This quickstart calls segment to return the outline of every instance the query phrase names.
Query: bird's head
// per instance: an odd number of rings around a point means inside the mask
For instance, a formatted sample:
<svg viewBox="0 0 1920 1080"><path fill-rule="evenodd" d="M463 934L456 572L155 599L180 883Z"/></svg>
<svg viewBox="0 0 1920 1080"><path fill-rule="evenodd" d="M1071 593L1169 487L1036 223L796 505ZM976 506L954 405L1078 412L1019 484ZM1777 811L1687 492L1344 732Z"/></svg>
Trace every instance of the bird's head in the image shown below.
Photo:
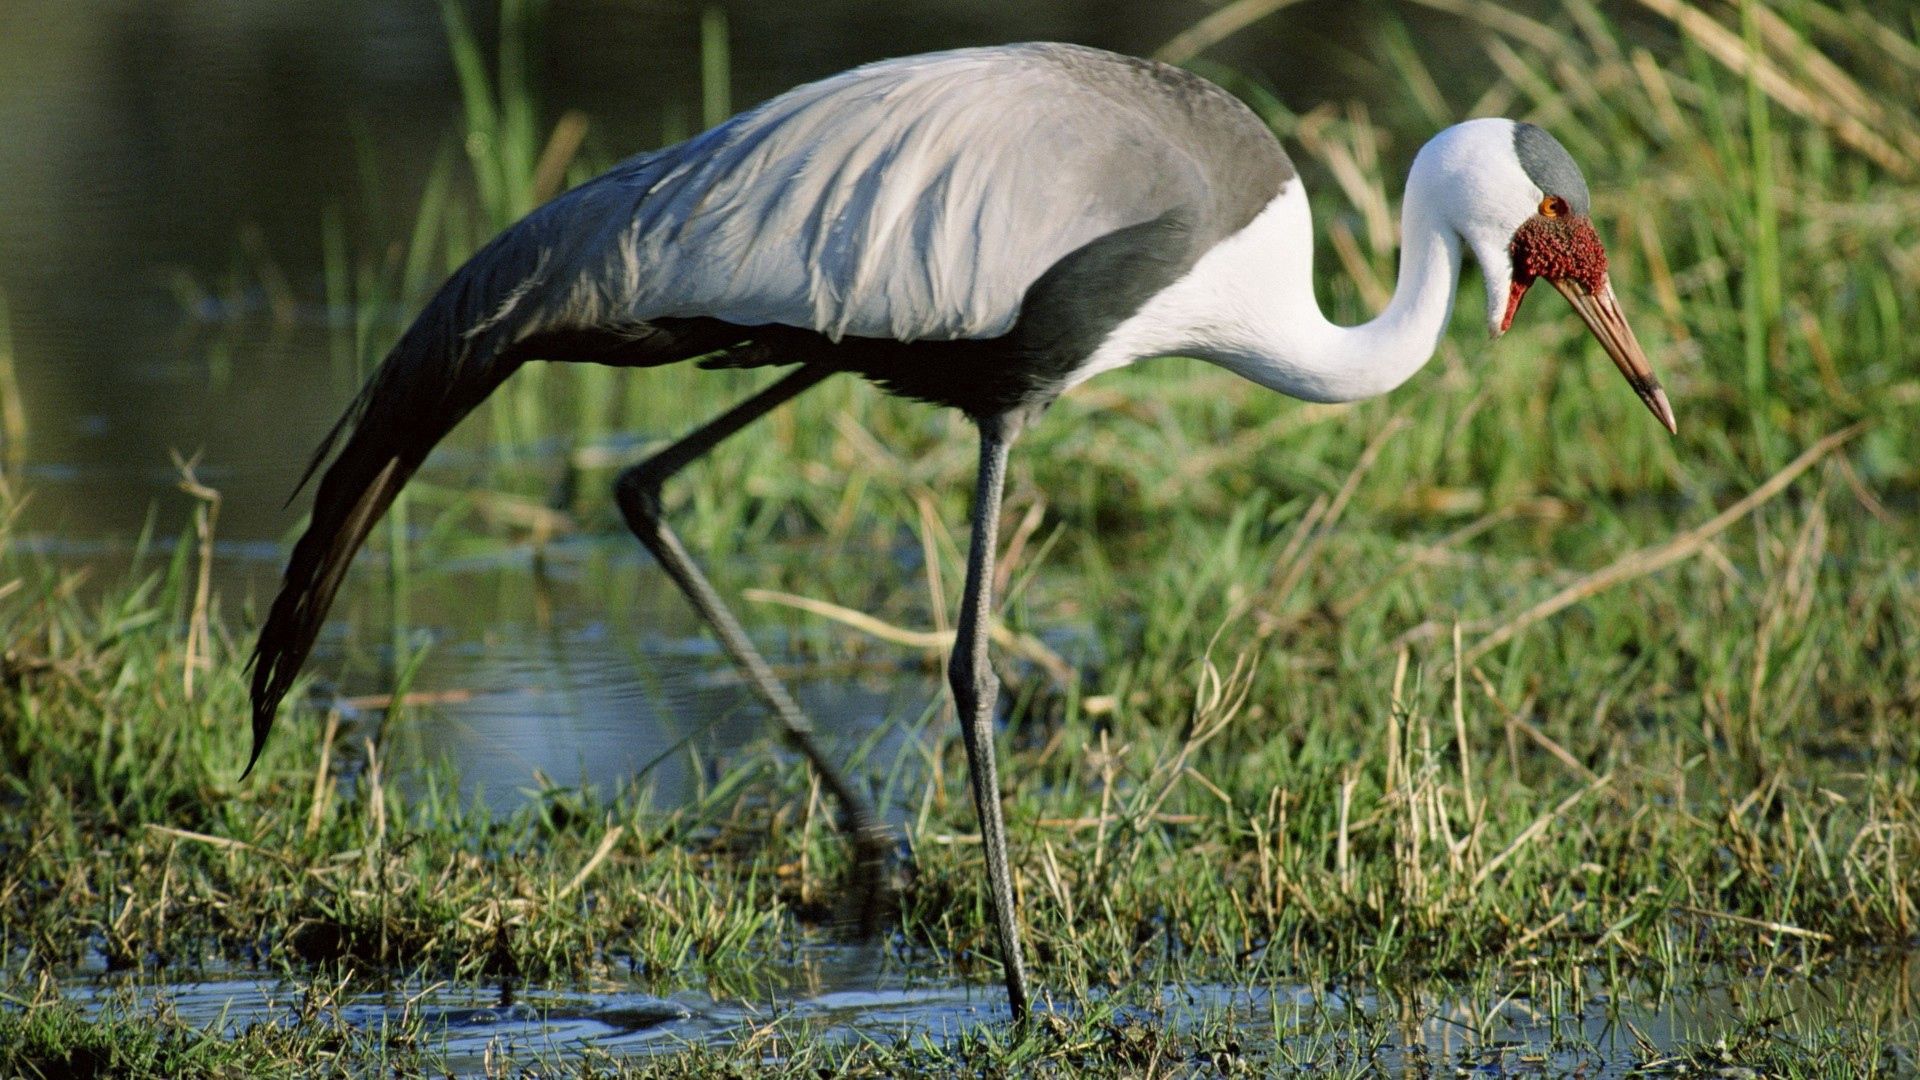
<svg viewBox="0 0 1920 1080"><path fill-rule="evenodd" d="M1564 147L1541 127L1502 119L1478 119L1455 125L1432 139L1417 157L1410 183L1431 183L1448 224L1474 253L1486 281L1489 328L1495 338L1509 329L1527 291L1542 279L1566 297L1647 407L1671 431L1677 431L1672 409L1643 351L1620 310L1608 276L1608 256L1590 218L1591 206L1587 182Z"/></svg>

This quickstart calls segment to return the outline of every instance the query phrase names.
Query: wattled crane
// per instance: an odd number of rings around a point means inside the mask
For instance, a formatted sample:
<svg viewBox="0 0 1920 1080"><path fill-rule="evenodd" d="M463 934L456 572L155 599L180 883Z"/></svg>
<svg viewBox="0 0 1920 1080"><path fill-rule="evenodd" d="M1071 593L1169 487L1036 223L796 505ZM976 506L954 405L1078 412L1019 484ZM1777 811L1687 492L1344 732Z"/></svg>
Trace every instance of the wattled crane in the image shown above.
<svg viewBox="0 0 1920 1080"><path fill-rule="evenodd" d="M698 358L705 367L790 366L789 374L619 476L614 493L627 524L707 621L790 741L815 765L841 803L868 897L876 890L887 841L863 798L820 753L811 725L661 515L661 485L737 430L838 371L862 375L894 393L963 410L978 426L980 449L967 575L948 673L966 747L1010 1007L1024 1019L1030 1002L1012 894L992 741L998 683L987 657L996 528L1009 447L1058 395L1095 375L1157 356L1194 356L1300 400L1335 403L1386 393L1406 380L1432 356L1452 311L1463 255L1471 251L1485 278L1488 326L1496 337L1508 328L1530 285L1543 279L1566 297L1655 416L1671 431L1674 414L1617 304L1583 176L1562 146L1542 128L1503 119L1475 119L1441 131L1417 154L1405 187L1398 287L1384 312L1358 327L1330 323L1314 298L1308 199L1287 155L1263 122L1225 90L1180 68L1062 43L955 50L874 63L792 90L681 144L636 156L541 207L491 241L441 287L324 441L308 474L325 464L311 515L258 640L253 678L254 759L360 543L437 441L521 364L534 358L643 368Z"/></svg>

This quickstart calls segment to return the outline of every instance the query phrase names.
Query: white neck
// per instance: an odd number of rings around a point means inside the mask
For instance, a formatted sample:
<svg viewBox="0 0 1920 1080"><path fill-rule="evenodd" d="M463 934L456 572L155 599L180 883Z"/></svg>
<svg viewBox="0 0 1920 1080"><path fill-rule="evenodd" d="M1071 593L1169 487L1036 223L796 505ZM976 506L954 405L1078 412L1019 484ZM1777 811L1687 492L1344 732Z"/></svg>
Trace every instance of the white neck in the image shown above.
<svg viewBox="0 0 1920 1080"><path fill-rule="evenodd" d="M1312 274L1313 233L1306 195L1297 178L1290 179L1277 197L1243 229L1210 249L1184 277L1158 294L1108 336L1073 381L1153 356L1184 355L1218 364L1264 386L1312 402L1340 402L1380 395L1400 385L1431 358L1450 318L1462 257L1461 238L1440 223L1433 192L1417 174L1409 183L1402 215L1403 248L1395 293L1385 312L1355 328L1335 325L1322 314L1314 293Z"/></svg>

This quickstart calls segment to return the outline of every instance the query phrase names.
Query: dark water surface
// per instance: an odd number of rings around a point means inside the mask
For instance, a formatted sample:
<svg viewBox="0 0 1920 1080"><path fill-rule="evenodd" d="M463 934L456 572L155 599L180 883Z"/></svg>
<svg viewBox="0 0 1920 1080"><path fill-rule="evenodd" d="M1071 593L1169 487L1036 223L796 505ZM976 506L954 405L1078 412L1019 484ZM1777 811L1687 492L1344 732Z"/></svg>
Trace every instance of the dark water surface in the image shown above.
<svg viewBox="0 0 1920 1080"><path fill-rule="evenodd" d="M1772 972L1707 972L1685 987L1660 988L1634 982L1611 993L1596 972L1577 999L1536 1000L1511 989L1479 996L1443 990L1384 997L1371 991L1272 983L1180 985L1154 991L1125 987L1088 1006L1104 1013L1111 1038L1124 1045L1129 1025L1189 1035L1193 1060L1160 1062L1171 1075L1232 1075L1235 1058L1256 1070L1307 1074L1620 1077L1642 1075L1757 1077L1740 1048L1721 1041L1755 1017L1773 1017L1783 1038L1809 1045L1821 1033L1899 1013L1920 990L1920 969L1901 959L1864 956L1838 964L1817 983ZM589 1051L630 1058L750 1040L765 1060L784 1052L766 1028L773 1022L801 1022L832 1039L893 1045L945 1044L984 1024L1003 1029L1010 1017L997 987L972 987L914 976L913 966L874 950L822 947L771 968L756 986L682 991L663 998L615 980L576 989L531 989L504 996L498 988L436 984L343 993L326 1019L372 1033L397 1033L415 1022L434 1034L451 1075L478 1076L504 1053L517 1062L571 1058ZM154 987L95 978L68 984L68 996L91 1012L133 1017L161 1007L188 1021L239 1031L258 1023L293 1025L307 988L267 979L238 977ZM1890 1046L1886 1060L1855 1063L1907 1076L1920 1065L1914 1047ZM1697 1051L1673 1057L1666 1048L1685 1045Z"/></svg>

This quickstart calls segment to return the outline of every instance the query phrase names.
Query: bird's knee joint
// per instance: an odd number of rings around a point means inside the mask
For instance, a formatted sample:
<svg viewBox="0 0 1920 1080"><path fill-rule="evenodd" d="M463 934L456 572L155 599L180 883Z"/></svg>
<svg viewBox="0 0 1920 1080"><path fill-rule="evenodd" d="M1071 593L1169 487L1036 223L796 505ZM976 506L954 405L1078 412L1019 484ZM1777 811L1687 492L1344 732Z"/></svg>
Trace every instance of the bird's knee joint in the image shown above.
<svg viewBox="0 0 1920 1080"><path fill-rule="evenodd" d="M661 515L662 506L661 495L663 478L652 473L642 464L622 472L613 484L616 502L631 515L637 514L645 519L657 521Z"/></svg>
<svg viewBox="0 0 1920 1080"><path fill-rule="evenodd" d="M973 707L982 702L989 703L996 701L1000 688L1000 683L990 664L984 663L976 665L971 658L956 655L950 662L948 669L949 684L959 702L966 707Z"/></svg>

